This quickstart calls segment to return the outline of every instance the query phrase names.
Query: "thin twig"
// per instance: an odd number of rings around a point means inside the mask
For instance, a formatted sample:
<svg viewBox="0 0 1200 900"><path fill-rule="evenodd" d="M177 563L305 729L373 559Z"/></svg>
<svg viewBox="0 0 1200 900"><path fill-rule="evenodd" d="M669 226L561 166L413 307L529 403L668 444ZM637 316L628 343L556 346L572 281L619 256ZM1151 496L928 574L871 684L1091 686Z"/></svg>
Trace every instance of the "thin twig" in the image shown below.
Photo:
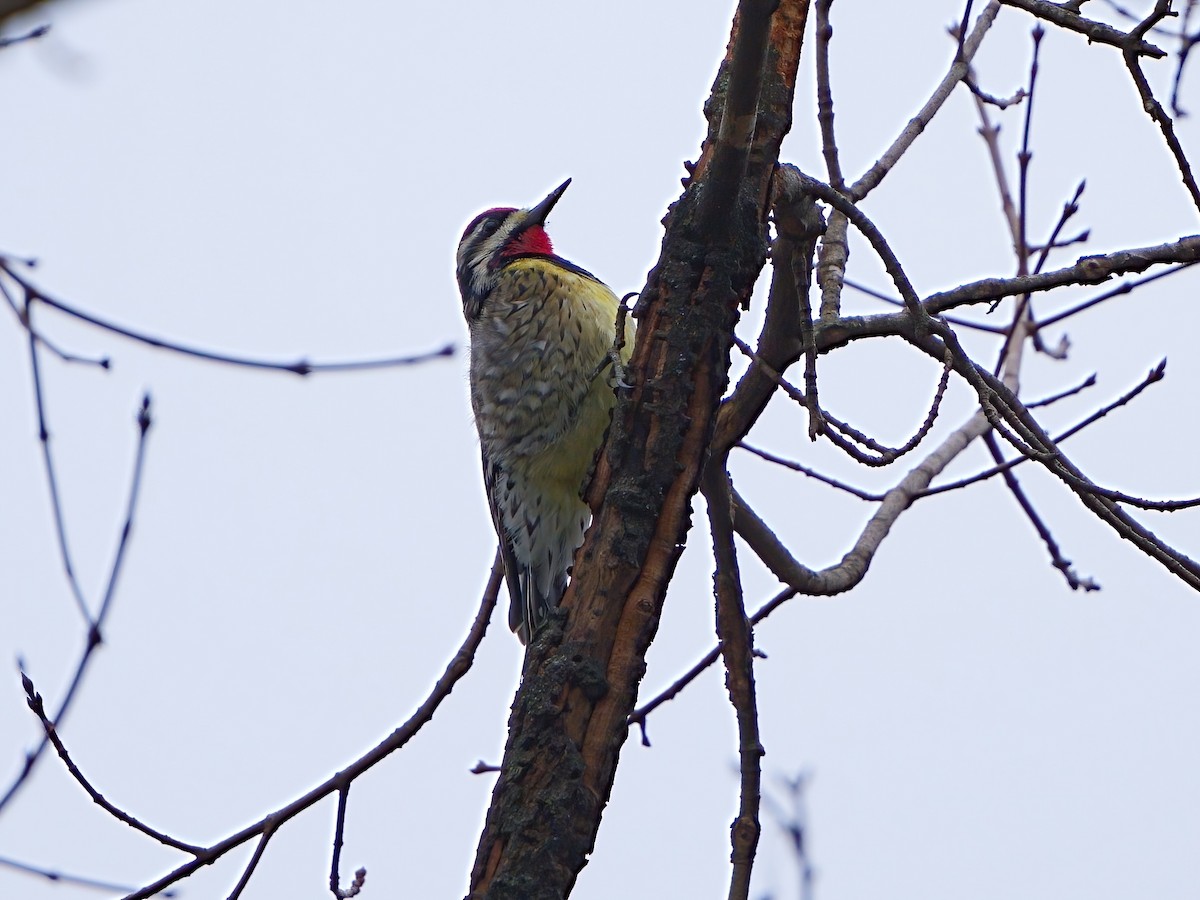
<svg viewBox="0 0 1200 900"><path fill-rule="evenodd" d="M1060 312L1036 321L1033 326L1038 330L1048 327L1102 303L1117 296L1131 293L1135 288L1175 274L1185 270L1194 265L1194 261L1188 261L1163 271L1131 281L1124 281L1118 286Z"/></svg>
<svg viewBox="0 0 1200 900"><path fill-rule="evenodd" d="M365 882L367 870L361 867L357 870L349 888L343 890L340 886L340 861L344 838L345 817L350 783L348 782L338 791L338 802L330 872L330 889L336 900L347 900L359 894Z"/></svg>
<svg viewBox="0 0 1200 900"><path fill-rule="evenodd" d="M238 900L256 869L268 844L278 827L278 823L271 822L263 829L254 850L235 887L228 897L228 900Z"/></svg>
<svg viewBox="0 0 1200 900"><path fill-rule="evenodd" d="M947 359L927 415L913 436L904 444L896 448L887 447L845 422L822 410L818 410L822 424L821 432L836 446L862 464L874 467L889 465L918 446L931 429L937 417L948 383L952 362ZM814 404L811 394L800 391L776 371L743 341L735 337L734 342L741 352L761 367L762 371L778 385L793 400L811 411ZM874 456L861 450L845 438L849 438L880 455ZM833 429L825 428L825 424L833 425Z"/></svg>
<svg viewBox="0 0 1200 900"><path fill-rule="evenodd" d="M1097 382L1097 374L1091 373L1079 384L1036 401L1026 402L1026 408L1031 409L1048 406L1074 395L1094 386Z"/></svg>
<svg viewBox="0 0 1200 900"><path fill-rule="evenodd" d="M735 445L767 461L801 473L807 476L865 501L878 502L884 498L883 494L867 492L846 483L820 473L795 461L781 457L742 441Z"/></svg>
<svg viewBox="0 0 1200 900"><path fill-rule="evenodd" d="M1000 7L1000 0L991 0L979 15L973 28L957 52L949 70L922 108L910 120L894 141L865 174L843 192L849 198L855 201L861 201L876 187L898 162L917 138L924 131L951 94L958 83L964 79L969 71L970 63L995 19Z"/></svg>
<svg viewBox="0 0 1200 900"><path fill-rule="evenodd" d="M1200 189L1195 180L1185 151L1176 134L1172 120L1155 97L1147 79L1141 69L1141 61L1133 43L1123 46L1123 57L1130 75L1141 99L1144 110L1159 127L1178 168L1181 179L1192 198L1194 204L1200 211ZM1140 37L1165 17L1171 14L1171 0L1157 0L1155 7L1150 14L1130 32L1130 37Z"/></svg>
<svg viewBox="0 0 1200 900"><path fill-rule="evenodd" d="M650 747L646 722L648 715L660 706L676 697L697 677L720 658L722 646L719 641L708 653L667 688L631 713L627 721L630 726L638 725L641 731L641 742L643 746ZM786 588L761 607L749 619L751 626L755 626L785 602L796 595L797 591L791 588Z"/></svg>
<svg viewBox="0 0 1200 900"><path fill-rule="evenodd" d="M51 445L51 435L48 425L44 392L38 353L38 343L33 322L33 296L26 290L22 308L23 320L28 323L27 331L31 376L34 392L38 426L38 436L42 451L44 470L50 496L52 512L60 555L68 585L80 615L89 628L93 625L93 620L82 591L74 566L67 539L65 519Z"/></svg>
<svg viewBox="0 0 1200 900"><path fill-rule="evenodd" d="M1072 590L1096 591L1100 589L1100 585L1090 578L1078 576L1070 562L1063 556L1055 539L1027 496L1010 467L1002 472L1003 478L1010 492L1037 532L1049 552L1053 566L1061 572ZM988 433L982 438L989 451L998 464L1003 462L1003 457L994 434Z"/></svg>
<svg viewBox="0 0 1200 900"><path fill-rule="evenodd" d="M816 0L816 63L818 118L821 133L822 147L829 183L839 190L845 190L834 128L834 110L830 80L829 51L833 31L829 16L833 0Z"/></svg>
<svg viewBox="0 0 1200 900"><path fill-rule="evenodd" d="M0 49L4 49L20 43L26 42L38 39L42 37L49 32L51 28L51 24L43 24L24 34L11 37L0 37Z"/></svg>
<svg viewBox="0 0 1200 900"><path fill-rule="evenodd" d="M731 826L732 867L728 900L748 900L752 870L761 828L759 813L761 793L761 759L765 752L760 737L753 662L754 658L753 630L746 616L732 520L732 497L725 454L708 461L704 477L704 491L707 502L715 556L714 587L716 598L716 633L726 670L726 686L738 727L740 793L738 814Z"/></svg>
<svg viewBox="0 0 1200 900"><path fill-rule="evenodd" d="M1075 478L1071 481L1081 489L1114 502L1133 506L1148 511L1173 512L1200 507L1200 497L1186 500L1170 500L1156 501L1140 498L1128 493L1102 487L1086 479Z"/></svg>
<svg viewBox="0 0 1200 900"><path fill-rule="evenodd" d="M1045 291L1068 285L1099 284L1116 275L1143 272L1152 266L1162 264L1190 264L1200 261L1200 235L1191 235L1166 244L1118 251L1107 254L1081 257L1074 265L1048 272L1019 277L983 279L930 295L922 302L926 310L934 316L966 304L990 302L998 298Z"/></svg>
<svg viewBox="0 0 1200 900"><path fill-rule="evenodd" d="M1162 58L1166 56L1165 51L1142 40L1144 32L1126 34L1103 23L1085 18L1064 4L1049 2L1045 0L1001 0L1002 4L1022 9L1040 18L1066 29L1086 36L1090 42L1105 44L1143 56Z"/></svg>
<svg viewBox="0 0 1200 900"><path fill-rule="evenodd" d="M144 466L147 437L151 423L150 397L145 395L137 417L138 440L128 494L125 517L98 613L94 621L88 620L84 645L69 685L52 719L57 727L62 725L84 679L94 652L102 644L102 631L110 610L125 553L131 533ZM11 801L26 782L49 743L49 738L44 736L36 748L26 752L21 769L0 800L0 812Z"/></svg>
<svg viewBox="0 0 1200 900"><path fill-rule="evenodd" d="M107 370L111 368L111 361L109 357L85 357L70 353L64 350L37 331L33 329L22 309L6 286L4 280L0 277L0 293L16 317L22 328L30 332L38 342L61 361L66 363L88 365Z"/></svg>
<svg viewBox="0 0 1200 900"><path fill-rule="evenodd" d="M1063 442L1118 408L1127 404L1147 388L1165 377L1165 360L1158 364L1140 383L1117 399L1101 408L1053 438L1055 445ZM957 481L925 489L921 496L930 496L962 488L990 478L1007 470L1029 461L1028 457L1020 455L1002 464ZM1047 405L1055 400L1073 393L1094 382L1094 376L1088 379L1083 385L1068 392L1027 405L1027 409Z"/></svg>
<svg viewBox="0 0 1200 900"><path fill-rule="evenodd" d="M122 326L94 315L46 294L17 273L4 259L0 257L0 269L20 285L28 296L79 320L134 341L150 346L201 360L247 368L286 372L302 376L319 373L349 372L416 365L438 358L452 356L455 352L455 344L449 343L438 349L418 354L367 360L359 360L325 363L313 363L303 359L290 362L269 361L203 349L152 336L140 331Z"/></svg>
<svg viewBox="0 0 1200 900"><path fill-rule="evenodd" d="M899 447L891 448L878 442L844 422L827 417L838 433L828 432L833 443L856 460L868 466L877 467L889 465L916 448L926 437L936 421L947 388L953 361L948 356L928 411L925 418L911 438ZM860 450L842 437L843 434L878 454L873 456Z"/></svg>
<svg viewBox="0 0 1200 900"><path fill-rule="evenodd" d="M148 826L135 817L125 812L110 802L91 784L71 758L66 748L59 737L55 726L46 715L43 700L28 675L22 672L22 685L25 691L27 704L40 721L46 735L70 774L95 803L115 818L165 846L195 855L203 852L203 848L182 841Z"/></svg>
<svg viewBox="0 0 1200 900"><path fill-rule="evenodd" d="M953 432L885 494L853 545L839 561L821 570L813 570L798 562L770 527L734 492L735 508L734 522L736 531L777 578L799 593L815 596L831 596L850 590L862 581L875 554L897 520L936 476L972 442L991 427L982 412L977 412Z"/></svg>
<svg viewBox="0 0 1200 900"><path fill-rule="evenodd" d="M231 850L262 834L268 827L274 829L341 788L405 745L429 721L460 679L470 670L477 649L483 638L496 603L502 578L502 567L498 553L478 611L468 634L425 700L409 719L368 752L320 785L253 824L200 851L196 858L178 867L161 878L128 895L123 900L145 900L218 859Z"/></svg>
<svg viewBox="0 0 1200 900"><path fill-rule="evenodd" d="M799 892L800 900L812 900L815 876L815 872L807 849L808 841L808 818L805 800L806 788L812 778L811 774L802 770L795 777L782 779L792 799L792 811L790 815L784 812L781 806L769 792L763 794L764 804L771 812L781 830L788 836L797 865L800 879Z"/></svg>
<svg viewBox="0 0 1200 900"><path fill-rule="evenodd" d="M26 863L6 857L0 857L0 866L4 867L59 884L70 885L111 893L124 894L131 890L130 887L86 876L75 875ZM162 893L161 897L174 897L176 892L169 890Z"/></svg>
<svg viewBox="0 0 1200 900"><path fill-rule="evenodd" d="M1007 334L1007 327L978 322L951 316L943 316L944 320L953 325L992 334L1001 335ZM848 278L844 280L844 284L866 295L896 307L904 307L902 301Z"/></svg>
<svg viewBox="0 0 1200 900"><path fill-rule="evenodd" d="M1018 215L1017 254L1023 265L1027 265L1028 255L1028 182L1029 166L1032 158L1031 139L1036 83L1039 67L1039 56L1041 41L1044 36L1044 30L1038 23L1031 32L1033 46L1023 124L1021 149L1018 153ZM1026 274L1025 270L1017 274Z"/></svg>
<svg viewBox="0 0 1200 900"><path fill-rule="evenodd" d="M1030 145L1040 45L1045 31L1038 23L1032 31L1033 50L1030 64L1027 97L1024 113L1021 148L1018 152L1018 197L1015 215L1008 215L1016 258L1018 277L1029 274L1028 215L1028 179L1032 153ZM994 371L997 376L1008 361L1014 340L1022 343L1029 332L1021 325L1029 315L1030 294L1026 293L1019 300L999 353ZM997 165L994 170L1005 211L1009 213L1010 195L1003 168ZM997 131L985 128L979 132L989 144L994 157L998 152ZM989 306L988 313L994 312L1000 301L995 301ZM1011 370L1016 373L1016 366Z"/></svg>
<svg viewBox="0 0 1200 900"><path fill-rule="evenodd" d="M1032 455L1074 492L1083 504L1122 537L1191 586L1200 590L1200 564L1180 551L1168 545L1135 520L1112 499L1087 489L1092 483L1061 452L1008 386L969 357L950 326L931 315L927 305L922 304L896 255L879 230L859 208L844 195L802 173L798 177L805 190L843 212L867 240L883 264L905 304L905 313L899 317L900 334L913 346L941 361L949 349L958 372L975 389L988 426L995 428L1020 452ZM1098 273L1111 274L1110 266L1127 260L1124 254L1094 258L1096 272L1086 269L1081 280L1088 281ZM1200 239L1193 238L1178 242L1196 250L1200 251ZM1046 276L1032 275L1007 281L1008 286ZM1150 265L1152 261L1142 258L1136 264Z"/></svg>
<svg viewBox="0 0 1200 900"><path fill-rule="evenodd" d="M956 361L956 369L975 389L985 410L992 406L1028 447L1017 445L1020 452L1036 451L1039 462L1071 489L1080 501L1119 536L1125 539L1194 589L1200 589L1200 563L1167 544L1133 518L1113 499L1095 491L1095 486L1058 448L1043 428L1006 386L987 370L975 364L966 356L952 331L934 319L929 326L930 334L921 334L914 330L907 335L908 342L937 359L951 343Z"/></svg>

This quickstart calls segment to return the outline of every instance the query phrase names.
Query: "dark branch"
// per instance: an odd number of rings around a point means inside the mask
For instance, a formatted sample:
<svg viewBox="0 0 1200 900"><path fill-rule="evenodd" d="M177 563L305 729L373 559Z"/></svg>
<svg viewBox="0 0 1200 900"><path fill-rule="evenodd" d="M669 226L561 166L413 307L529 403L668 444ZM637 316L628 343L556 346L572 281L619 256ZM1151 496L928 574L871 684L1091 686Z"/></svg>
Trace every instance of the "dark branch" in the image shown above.
<svg viewBox="0 0 1200 900"><path fill-rule="evenodd" d="M51 26L47 24L36 27L27 33L10 37L0 37L0 49L4 49L23 42L33 41L42 37L50 31Z"/></svg>
<svg viewBox="0 0 1200 900"><path fill-rule="evenodd" d="M235 887L229 896L227 900L238 900L248 884L262 857L267 845L275 833L278 823L270 822L262 831L254 850Z"/></svg>
<svg viewBox="0 0 1200 900"><path fill-rule="evenodd" d="M340 886L340 865L341 853L344 841L344 833L346 810L350 785L348 783L338 790L338 802L330 872L330 889L336 900L347 900L358 895L365 883L366 869L361 867L357 870L349 888L343 890Z"/></svg>
<svg viewBox="0 0 1200 900"><path fill-rule="evenodd" d="M878 502L884 498L883 494L867 492L846 483L820 473L795 461L778 456L742 441L735 445L761 458L766 461L798 472L865 501Z"/></svg>
<svg viewBox="0 0 1200 900"><path fill-rule="evenodd" d="M1184 149L1176 134L1172 120L1155 97L1147 79L1142 71L1138 53L1127 44L1122 53L1128 70L1141 99L1144 110L1159 127L1178 168L1181 178L1196 207L1200 211L1200 187L1196 182ZM1158 0L1152 13L1132 30L1131 35L1141 36L1163 18L1170 14L1171 0Z"/></svg>
<svg viewBox="0 0 1200 900"><path fill-rule="evenodd" d="M146 900L254 838L261 838L267 830L275 830L282 824L347 785L391 754L406 745L431 718L459 681L470 669L495 607L502 576L502 565L497 555L475 619L465 639L424 701L411 717L371 750L317 787L253 824L207 848L199 848L196 858L182 865L156 881L127 896L124 900Z"/></svg>
<svg viewBox="0 0 1200 900"><path fill-rule="evenodd" d="M1165 360L1157 366L1136 386L1128 392L1053 438L1055 443L1061 443L1118 408L1127 404L1149 386L1161 380L1165 375ZM936 494L959 489L990 478L1006 470L1020 465L1029 460L1026 456L1020 455L997 466L961 480L925 489L921 496L931 496ZM1026 404L1026 409L1030 409L1048 404L1078 391L1094 382L1093 375L1080 386L1063 393L1034 403Z"/></svg>
<svg viewBox="0 0 1200 900"><path fill-rule="evenodd" d="M90 877L71 874L43 867L33 865L5 857L0 857L0 865L7 868L56 883L91 889L107 893L125 894L132 890L130 887ZM159 895L162 897L174 897L176 892L168 890Z"/></svg>
<svg viewBox="0 0 1200 900"><path fill-rule="evenodd" d="M651 746L648 736L646 722L648 715L660 706L676 697L697 677L714 663L721 656L722 646L719 642L700 660L672 684L649 701L636 709L628 718L627 722L630 726L637 724L641 730L641 742L643 746ZM797 593L793 588L786 588L765 604L749 618L750 626L755 626Z"/></svg>
<svg viewBox="0 0 1200 900"><path fill-rule="evenodd" d="M522 683L511 710L508 741L472 870L470 897L548 900L569 894L592 849L613 782L649 646L655 635L664 598L683 544L720 402L727 388L730 343L740 308L747 302L766 257L767 211L780 144L791 123L795 83L808 8L807 0L741 0L729 49L706 108L710 129L683 193L667 215L661 253L634 310L640 324L629 368L630 390L619 394L608 437L586 497L595 512L558 614L526 652Z"/></svg>
<svg viewBox="0 0 1200 900"><path fill-rule="evenodd" d="M947 291L932 294L922 302L926 310L934 316L966 304L989 302L1006 297L1049 290L1068 285L1099 284L1116 275L1142 272L1154 265L1177 263L1194 263L1200 260L1200 235L1191 235L1169 243L1114 252L1110 254L1081 257L1073 266L1038 274L1008 278L991 278L969 283Z"/></svg>
<svg viewBox="0 0 1200 900"><path fill-rule="evenodd" d="M716 596L716 633L726 670L726 686L736 717L739 739L740 796L738 816L731 825L732 871L729 900L748 900L752 869L761 829L759 814L761 791L761 758L765 752L760 740L753 666L754 650L752 628L746 617L732 521L732 496L725 455L710 459L704 478L704 492L707 501L715 555L714 588Z"/></svg>
<svg viewBox="0 0 1200 900"><path fill-rule="evenodd" d="M1060 570L1072 590L1082 589L1088 592L1100 589L1100 585L1090 578L1082 577L1077 574L1069 561L1063 556L1055 539L1019 483L1010 467L1001 472L1007 487L1045 545L1055 568ZM983 436L983 440L989 451L998 464L1003 463L1003 457L995 436L990 433Z"/></svg>
<svg viewBox="0 0 1200 900"><path fill-rule="evenodd" d="M36 691L33 682L26 674L22 672L22 683L26 696L27 704L40 721L46 735L70 774L85 791L93 801L113 817L165 846L195 855L204 851L201 847L186 843L154 829L115 806L98 791L82 773L72 759L58 735L54 724L47 717L41 695Z"/></svg>
<svg viewBox="0 0 1200 900"><path fill-rule="evenodd" d="M1000 0L1003 4L1024 10L1044 20L1063 28L1086 36L1090 42L1105 44L1143 56L1162 58L1166 56L1165 51L1143 40L1142 35L1135 32L1127 34L1103 23L1085 18L1066 5L1045 0Z"/></svg>
<svg viewBox="0 0 1200 900"><path fill-rule="evenodd" d="M455 345L450 343L436 350L418 354L375 359L324 363L314 363L304 359L288 362L263 360L199 348L152 336L140 331L123 326L89 313L45 293L14 271L6 258L0 256L0 269L19 284L29 298L37 300L72 317L109 332L146 345L196 359L247 368L285 372L301 376L320 373L348 372L415 365L439 358L452 356L455 352Z"/></svg>
<svg viewBox="0 0 1200 900"><path fill-rule="evenodd" d="M99 610L94 621L89 618L86 624L84 647L78 660L69 685L52 719L54 725L61 726L84 679L94 652L102 644L102 630L110 610L132 528L144 467L147 436L151 424L150 399L146 394L137 415L138 440L123 524ZM26 753L21 770L0 799L0 812L12 800L26 782L49 743L49 737L44 737L35 749Z"/></svg>

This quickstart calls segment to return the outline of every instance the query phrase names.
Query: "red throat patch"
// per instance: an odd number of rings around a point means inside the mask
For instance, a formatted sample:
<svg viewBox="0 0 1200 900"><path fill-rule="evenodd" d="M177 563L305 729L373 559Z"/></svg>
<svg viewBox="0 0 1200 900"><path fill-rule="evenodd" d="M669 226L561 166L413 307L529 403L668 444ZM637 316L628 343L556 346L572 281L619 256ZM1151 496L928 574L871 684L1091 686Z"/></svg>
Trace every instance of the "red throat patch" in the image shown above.
<svg viewBox="0 0 1200 900"><path fill-rule="evenodd" d="M541 225L533 225L522 232L505 246L502 255L506 257L528 255L544 255L548 256L553 254L553 247L549 236Z"/></svg>

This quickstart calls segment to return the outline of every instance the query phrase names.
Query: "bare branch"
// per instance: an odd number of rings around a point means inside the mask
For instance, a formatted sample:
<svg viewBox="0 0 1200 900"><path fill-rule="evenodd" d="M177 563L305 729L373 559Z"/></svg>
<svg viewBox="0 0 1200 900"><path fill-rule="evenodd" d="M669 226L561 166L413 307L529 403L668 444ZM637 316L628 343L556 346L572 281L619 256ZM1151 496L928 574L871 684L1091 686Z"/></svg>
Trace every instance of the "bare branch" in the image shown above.
<svg viewBox="0 0 1200 900"><path fill-rule="evenodd" d="M726 685L738 724L741 791L738 815L731 826L732 860L733 868L728 900L748 900L752 868L761 830L759 815L761 792L761 758L765 752L760 741L753 667L754 650L752 629L746 617L732 521L732 496L726 456L711 458L705 472L704 487L712 533L715 558L714 585L716 596L716 632L726 670Z"/></svg>
<svg viewBox="0 0 1200 900"><path fill-rule="evenodd" d="M109 613L132 529L144 465L147 436L151 424L150 397L145 395L137 416L138 440L126 506L126 513L98 612L94 620L89 617L86 623L85 642L69 685L52 719L55 726L61 726L84 679L94 652L102 644L102 630ZM23 764L18 774L0 799L0 810L4 809L27 781L50 741L46 735L34 750L26 752ZM35 391L40 393L40 389L35 386ZM52 496L56 496L56 491L52 490Z"/></svg>
<svg viewBox="0 0 1200 900"><path fill-rule="evenodd" d="M50 31L50 23L35 27L30 31L20 35L9 37L0 37L0 50L7 48L20 43L31 41L41 38Z"/></svg>
<svg viewBox="0 0 1200 900"><path fill-rule="evenodd" d="M970 63L995 19L1000 7L1000 0L991 0L979 16L973 29L956 54L949 70L920 111L913 117L891 145L870 169L843 193L852 200L861 201L877 186L929 124L953 91L956 85L968 75Z"/></svg>
<svg viewBox="0 0 1200 900"><path fill-rule="evenodd" d="M30 366L38 423L38 434L41 447L45 474L49 492L60 556L69 587L80 615L88 625L92 625L92 618L75 571L66 533L65 519L51 445L51 434L48 426L44 393L37 348L38 343L33 323L33 297L26 291L22 314L23 321L28 324L27 330Z"/></svg>
<svg viewBox="0 0 1200 900"><path fill-rule="evenodd" d="M43 700L28 675L22 672L22 683L26 696L27 704L39 720L48 738L70 774L95 803L115 818L163 845L192 854L199 854L203 848L184 842L151 828L109 802L86 778L73 761L58 735L55 726L46 715Z"/></svg>
<svg viewBox="0 0 1200 900"><path fill-rule="evenodd" d="M16 273L6 257L0 256L0 269L17 283L31 300L35 299L74 318L109 332L143 344L193 358L245 368L286 372L301 376L319 373L346 372L417 365L439 358L453 356L456 346L451 342L438 349L418 354L367 360L359 360L325 363L314 363L304 359L288 362L269 361L203 349L152 336L140 331L122 326L89 313L47 294Z"/></svg>
<svg viewBox="0 0 1200 900"><path fill-rule="evenodd" d="M837 189L844 191L844 182L840 164L834 128L834 110L829 69L829 51L833 30L830 22L829 15L833 0L817 0L815 33L816 41L816 64L818 119L821 132L822 146L829 183Z"/></svg>
<svg viewBox="0 0 1200 900"><path fill-rule="evenodd" d="M1129 44L1123 50L1124 61L1141 99L1144 110L1159 127L1179 170L1182 181L1190 194L1196 208L1200 211L1200 188L1197 184L1185 152L1175 132L1172 120L1155 97L1147 79L1142 71L1138 53ZM1149 16L1133 29L1131 35L1141 35L1164 17L1171 14L1170 8L1171 0L1157 0L1155 7Z"/></svg>
<svg viewBox="0 0 1200 900"><path fill-rule="evenodd" d="M368 752L320 785L253 824L207 848L198 848L198 855L161 878L128 895L124 900L144 900L157 895L164 889L220 858L231 850L279 826L351 782L394 752L407 744L431 718L459 681L470 669L495 607L502 578L502 567L498 553L475 619L463 642L424 701L409 719Z"/></svg>
<svg viewBox="0 0 1200 900"><path fill-rule="evenodd" d="M727 400L722 402L713 443L718 453L727 450L751 429L775 392L776 384L769 371L782 372L806 351L801 334L801 321L804 304L799 295L810 287L809 273L817 240L824 229L825 222L813 198L801 191L798 168L782 165L777 167L772 182L772 206L777 235L772 251L772 280L763 324L755 354L762 364L752 364Z"/></svg>
<svg viewBox="0 0 1200 900"><path fill-rule="evenodd" d="M646 721L648 715L660 706L676 697L697 677L715 662L721 656L722 646L719 642L700 660L666 689L630 714L627 721L630 726L637 724L641 730L641 742L643 746L651 746L648 736ZM797 593L794 589L786 588L765 604L749 618L750 626L755 626Z"/></svg>
<svg viewBox="0 0 1200 900"><path fill-rule="evenodd" d="M1143 56L1162 58L1166 56L1165 51L1142 40L1142 34L1132 33L1126 34L1103 23L1085 18L1066 4L1050 2L1046 0L1000 0L1003 4L1024 10L1042 19L1063 28L1086 36L1090 42L1105 44Z"/></svg>
<svg viewBox="0 0 1200 900"><path fill-rule="evenodd" d="M896 521L937 475L975 439L987 431L990 426L983 413L976 413L885 494L882 501L853 546L838 563L817 572L799 563L766 523L734 492L734 529L780 581L803 595L828 596L844 592L856 586L865 576L874 555Z"/></svg>
<svg viewBox="0 0 1200 900"><path fill-rule="evenodd" d="M1175 274L1188 268L1195 263L1186 262L1172 268L1130 281L1125 281L1116 287L1095 297L1072 306L1065 310L1042 319L1037 320L1034 327L1040 329L1048 327L1115 297L1130 293L1136 288L1141 286Z"/></svg>
<svg viewBox="0 0 1200 900"><path fill-rule="evenodd" d="M838 480L820 473L795 461L784 458L741 441L736 446L749 452L767 461L798 472L865 501L878 502L884 499L884 494L870 493Z"/></svg>
<svg viewBox="0 0 1200 900"><path fill-rule="evenodd" d="M1096 373L1091 373L1079 384L1039 400L1025 403L1028 409L1032 409L1050 405L1074 395L1094 386L1097 382Z"/></svg>
<svg viewBox="0 0 1200 900"><path fill-rule="evenodd" d="M975 388L985 411L991 410L1014 430L1018 448L1025 453L1032 451L1035 458L1072 490L1083 504L1116 532L1194 589L1200 590L1200 564L1168 545L1135 520L1112 499L1097 492L1097 488L1058 448L1028 411L1003 383L989 372L971 361L958 345L957 338L948 327L934 319L929 328L934 334L922 334L914 330L906 337L911 343L931 355L944 351L949 344L954 354L956 370ZM1029 446L1021 448L1021 441Z"/></svg>
<svg viewBox="0 0 1200 900"><path fill-rule="evenodd" d="M1165 377L1165 359L1155 367L1139 384L1116 400L1099 409L1075 425L1062 432L1053 438L1055 444L1063 442L1118 408L1127 404L1148 387ZM1021 455L1015 458L965 479L926 489L921 496L931 496L936 494L959 489L989 478L1006 470L1022 464L1031 458ZM1090 376L1082 385L1069 391L1034 403L1026 404L1026 409L1048 405L1056 400L1074 393L1094 383L1094 376Z"/></svg>
<svg viewBox="0 0 1200 900"><path fill-rule="evenodd" d="M0 866L44 879L55 883L80 887L110 893L124 894L133 889L131 887L89 877L71 874L26 863L5 857L0 857ZM162 897L174 897L176 892L169 890L159 895Z"/></svg>
<svg viewBox="0 0 1200 900"><path fill-rule="evenodd" d="M345 817L350 782L338 790L338 802L330 874L330 889L336 900L347 900L358 895L365 883L366 869L361 867L357 870L349 888L343 890L340 886L340 861L344 838Z"/></svg>
<svg viewBox="0 0 1200 900"><path fill-rule="evenodd" d="M728 384L729 350L738 308L748 300L766 256L766 219L780 144L790 125L797 71L808 10L808 0L740 0L730 48L706 107L710 127L687 186L668 214L662 248L635 309L640 324L629 368L632 389L618 397L607 439L586 495L594 514L563 599L541 636L528 647L521 685L513 705L505 754L471 873L471 898L509 894L535 900L566 896L591 852L612 786L644 664L690 520L691 501L699 485L719 406ZM556 697L555 714L547 714L547 697ZM544 804L547 790L563 802Z"/></svg>
<svg viewBox="0 0 1200 900"><path fill-rule="evenodd" d="M952 362L947 359L927 415L912 438L898 448L887 447L856 428L824 411L817 408L822 424L821 432L837 447L864 465L876 467L889 465L918 446L931 429L937 417L948 383ZM802 406L811 411L816 404L812 394L800 391L774 370L744 342L735 337L735 345L792 399ZM874 456L859 449L851 440L878 454ZM824 427L824 423L832 425L833 431Z"/></svg>
<svg viewBox="0 0 1200 900"><path fill-rule="evenodd" d="M25 311L23 303L19 305L0 277L0 294L4 299L23 329L32 334L35 340L63 362L95 366L106 370L111 368L111 360L107 357L84 357L70 353L64 350L33 328Z"/></svg>
<svg viewBox="0 0 1200 900"><path fill-rule="evenodd" d="M262 830L254 850L235 887L229 896L227 900L239 900L244 890L257 867L268 844L280 823L270 822Z"/></svg>
<svg viewBox="0 0 1200 900"><path fill-rule="evenodd" d="M1006 484L1014 498L1041 538L1049 553L1054 567L1060 570L1072 590L1094 591L1100 589L1100 585L1091 579L1079 576L1075 571L1070 562L1063 556L1055 539L1027 496L1011 469L1007 467L1002 473ZM1003 463L1003 458L995 436L991 433L983 435L983 441L997 463Z"/></svg>
<svg viewBox="0 0 1200 900"><path fill-rule="evenodd" d="M949 316L943 316L944 320L953 325L996 335L1005 335L1009 332L1007 326L1000 326ZM891 305L900 307L904 305L902 301L855 281L846 278L843 284L866 295Z"/></svg>
<svg viewBox="0 0 1200 900"><path fill-rule="evenodd" d="M1178 263L1192 264L1200 260L1200 235L1191 235L1170 243L1113 252L1109 254L1082 257L1072 266L1043 273L1011 278L988 278L930 295L923 302L925 309L934 315L968 304L989 302L1006 297L1049 290L1066 285L1099 284L1116 275L1142 272L1154 265Z"/></svg>

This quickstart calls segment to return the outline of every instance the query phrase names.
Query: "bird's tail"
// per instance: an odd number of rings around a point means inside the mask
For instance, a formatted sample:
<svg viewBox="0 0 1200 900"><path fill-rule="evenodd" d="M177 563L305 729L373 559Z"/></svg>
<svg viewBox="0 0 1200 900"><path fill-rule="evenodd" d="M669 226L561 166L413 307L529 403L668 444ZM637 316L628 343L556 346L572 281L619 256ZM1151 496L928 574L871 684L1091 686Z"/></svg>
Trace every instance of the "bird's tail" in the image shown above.
<svg viewBox="0 0 1200 900"><path fill-rule="evenodd" d="M509 617L510 629L516 633L522 644L527 645L535 638L548 619L550 610L557 607L565 591L567 580L565 572L554 579L547 593L539 589L537 576L530 567L524 567L516 580L509 579L510 600Z"/></svg>

